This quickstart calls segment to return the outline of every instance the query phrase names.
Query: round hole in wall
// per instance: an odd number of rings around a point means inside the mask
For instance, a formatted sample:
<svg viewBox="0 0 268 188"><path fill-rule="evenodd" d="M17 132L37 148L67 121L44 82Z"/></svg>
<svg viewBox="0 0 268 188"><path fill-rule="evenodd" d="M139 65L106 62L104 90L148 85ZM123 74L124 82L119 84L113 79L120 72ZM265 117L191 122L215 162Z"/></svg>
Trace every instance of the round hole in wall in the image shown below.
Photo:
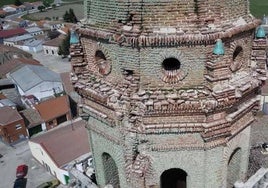
<svg viewBox="0 0 268 188"><path fill-rule="evenodd" d="M186 74L185 73L181 68L181 62L177 59L172 57L170 58L166 58L162 63L162 79L164 82L173 84L176 83L181 80L185 78Z"/></svg>
<svg viewBox="0 0 268 188"><path fill-rule="evenodd" d="M175 58L168 58L164 60L162 64L163 69L167 71L172 71L179 70L181 65L180 61Z"/></svg>

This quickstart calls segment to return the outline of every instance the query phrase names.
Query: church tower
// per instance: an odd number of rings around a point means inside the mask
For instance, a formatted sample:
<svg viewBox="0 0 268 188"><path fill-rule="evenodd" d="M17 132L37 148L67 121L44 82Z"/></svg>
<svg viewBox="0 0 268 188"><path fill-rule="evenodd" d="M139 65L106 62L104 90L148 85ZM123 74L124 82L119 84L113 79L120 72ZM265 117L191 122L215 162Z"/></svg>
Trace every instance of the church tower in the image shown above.
<svg viewBox="0 0 268 188"><path fill-rule="evenodd" d="M259 107L259 91L266 74L265 69L265 60L257 55L260 51L266 53L259 46L266 42L261 34L256 38L255 29L261 23L249 13L248 1L243 0L86 0L86 19L75 29L79 40L72 40L71 49L71 61L73 69L72 80L76 90L82 97L81 105L82 115L88 118L88 130L96 171L97 182L101 188L110 183L115 188L213 188L232 187L236 180L244 180L247 171L250 141L250 125L254 120L254 113Z"/></svg>

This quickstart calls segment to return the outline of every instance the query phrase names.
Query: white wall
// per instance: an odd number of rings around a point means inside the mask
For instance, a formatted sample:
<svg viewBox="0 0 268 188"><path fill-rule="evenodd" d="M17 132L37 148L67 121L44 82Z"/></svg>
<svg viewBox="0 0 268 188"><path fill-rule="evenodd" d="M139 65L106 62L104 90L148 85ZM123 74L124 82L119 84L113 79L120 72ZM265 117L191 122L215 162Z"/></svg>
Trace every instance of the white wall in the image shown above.
<svg viewBox="0 0 268 188"><path fill-rule="evenodd" d="M44 34L44 32L42 31L38 31L36 32L29 33L33 36Z"/></svg>
<svg viewBox="0 0 268 188"><path fill-rule="evenodd" d="M69 176L69 175L68 171L63 170L57 167L56 165L51 158L41 146L37 143L35 143L30 140L29 141L28 143L32 154L35 159L37 160L45 167L44 163L45 165L46 163L49 167L52 175L54 175L62 184L66 184L64 176L65 175Z"/></svg>
<svg viewBox="0 0 268 188"><path fill-rule="evenodd" d="M4 42L4 45L9 46L14 46L15 45L14 42L9 42L4 40L3 44Z"/></svg>
<svg viewBox="0 0 268 188"><path fill-rule="evenodd" d="M59 56L58 53L59 48L57 47L47 46L43 45L43 50L44 54L49 55Z"/></svg>
<svg viewBox="0 0 268 188"><path fill-rule="evenodd" d="M46 131L47 130L46 127L46 123L45 122L41 124L42 130L42 131Z"/></svg>
<svg viewBox="0 0 268 188"><path fill-rule="evenodd" d="M39 99L37 100L43 100L41 99L49 97L54 96L54 94L53 87L54 89L55 87L56 91L61 92L63 91L63 87L61 82L41 82L43 83L39 84L36 86L25 92L18 86L18 90L21 95L33 95Z"/></svg>
<svg viewBox="0 0 268 188"><path fill-rule="evenodd" d="M16 47L25 51L30 52L36 52L34 53L39 52L43 50L43 47L41 43L40 45L33 47L26 46L22 45L13 45Z"/></svg>

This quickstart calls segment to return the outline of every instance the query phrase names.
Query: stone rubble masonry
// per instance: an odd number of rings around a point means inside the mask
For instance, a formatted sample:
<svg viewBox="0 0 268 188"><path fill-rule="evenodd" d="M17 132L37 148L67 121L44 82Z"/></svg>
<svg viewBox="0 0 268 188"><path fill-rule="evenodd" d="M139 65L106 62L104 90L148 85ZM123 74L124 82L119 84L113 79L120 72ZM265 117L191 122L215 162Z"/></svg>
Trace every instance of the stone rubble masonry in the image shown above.
<svg viewBox="0 0 268 188"><path fill-rule="evenodd" d="M245 180L248 165L250 126L254 119L254 114L259 107L259 91L261 86L266 79L265 69L266 57L266 39L254 39L255 29L260 22L251 16L248 9L248 2L243 0L234 0L219 1L209 0L187 1L144 1L113 0L109 1L87 1L87 17L82 26L76 29L80 36L80 43L71 45L70 49L72 69L72 81L77 92L82 96L81 111L88 116L88 127L93 155L95 161L97 181L101 187L109 183L116 187L129 188L145 188L160 187L161 174L168 169L176 168L184 170L187 174L187 187L193 188L200 187L208 188L213 187L230 187L237 180ZM179 70L173 71L165 70L163 63L168 58L174 58L180 63ZM225 55L219 55L212 54L216 39L221 39L224 45ZM118 172L118 177L108 177L111 172Z"/></svg>

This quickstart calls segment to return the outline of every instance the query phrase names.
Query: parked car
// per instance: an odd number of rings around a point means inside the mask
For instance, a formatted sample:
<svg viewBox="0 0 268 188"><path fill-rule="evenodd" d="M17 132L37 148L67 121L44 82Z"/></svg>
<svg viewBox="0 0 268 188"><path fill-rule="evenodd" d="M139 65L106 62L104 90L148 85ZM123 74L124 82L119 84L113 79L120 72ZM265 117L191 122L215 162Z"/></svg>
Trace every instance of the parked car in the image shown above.
<svg viewBox="0 0 268 188"><path fill-rule="evenodd" d="M26 178L19 178L15 180L13 188L26 188L27 180Z"/></svg>
<svg viewBox="0 0 268 188"><path fill-rule="evenodd" d="M56 180L52 180L41 184L36 188L55 188L60 184L59 180L55 179Z"/></svg>
<svg viewBox="0 0 268 188"><path fill-rule="evenodd" d="M24 178L27 174L28 170L28 166L24 164L23 165L19 165L16 170L16 177L19 178Z"/></svg>

